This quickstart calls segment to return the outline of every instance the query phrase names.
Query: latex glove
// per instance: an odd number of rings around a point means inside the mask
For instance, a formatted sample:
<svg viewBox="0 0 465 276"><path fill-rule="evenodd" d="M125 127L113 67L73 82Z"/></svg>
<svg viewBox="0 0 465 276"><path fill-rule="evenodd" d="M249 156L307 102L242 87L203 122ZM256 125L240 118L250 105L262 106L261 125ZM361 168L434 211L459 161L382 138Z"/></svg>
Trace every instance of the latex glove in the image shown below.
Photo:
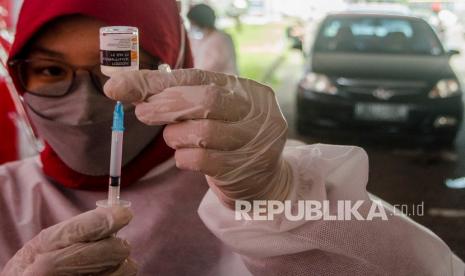
<svg viewBox="0 0 465 276"><path fill-rule="evenodd" d="M49 275L136 275L137 270L133 262L127 259L130 252L129 245L124 241L111 235L129 223L132 217L130 211L126 208L115 207L117 208L99 208L79 215L43 230L14 255L5 266L1 274L3 276L30 275L38 276Z"/></svg>
<svg viewBox="0 0 465 276"><path fill-rule="evenodd" d="M136 104L135 112L139 120L149 125L169 124L164 128L164 138L167 144L176 150L175 157L178 168L202 172L206 175L208 184L225 205L232 208L236 199L247 200L269 199L284 200L289 192L291 174L288 166L281 156L287 133L287 124L280 110L272 89L254 81L223 74L203 71L196 69L181 69L169 73L145 70L120 73L113 76L104 86L105 94L112 99Z"/></svg>

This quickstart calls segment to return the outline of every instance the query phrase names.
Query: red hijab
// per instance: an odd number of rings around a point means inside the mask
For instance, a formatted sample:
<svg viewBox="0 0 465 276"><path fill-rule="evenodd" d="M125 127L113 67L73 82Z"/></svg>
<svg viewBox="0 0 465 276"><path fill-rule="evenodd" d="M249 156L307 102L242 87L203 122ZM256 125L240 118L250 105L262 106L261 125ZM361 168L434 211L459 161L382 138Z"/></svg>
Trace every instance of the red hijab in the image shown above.
<svg viewBox="0 0 465 276"><path fill-rule="evenodd" d="M14 59L27 44L32 37L47 23L59 17L77 14L89 16L100 20L110 25L122 25L139 27L140 46L149 53L174 67L181 51L181 21L175 0L50 0L46 1L40 0L25 0L20 13L18 21L15 40L11 49L9 59ZM58 156L50 146L47 145L40 155L43 165L43 170L46 175L60 184L70 188L97 190L106 189L108 184L108 176L90 176L79 173L68 167ZM122 187L135 182L156 166L169 158L173 155L173 150L166 145L161 133L143 152L122 169ZM187 68L192 67L193 62L186 36L185 39L186 43L183 67ZM12 74L13 79L17 85L16 75ZM21 87L16 85L20 92Z"/></svg>

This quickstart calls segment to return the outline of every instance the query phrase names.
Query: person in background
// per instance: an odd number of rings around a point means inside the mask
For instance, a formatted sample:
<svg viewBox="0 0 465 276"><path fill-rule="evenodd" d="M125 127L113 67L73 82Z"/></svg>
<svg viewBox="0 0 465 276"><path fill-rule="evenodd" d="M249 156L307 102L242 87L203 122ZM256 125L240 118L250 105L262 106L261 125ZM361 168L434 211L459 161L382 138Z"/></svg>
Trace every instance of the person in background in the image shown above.
<svg viewBox="0 0 465 276"><path fill-rule="evenodd" d="M187 15L191 25L190 41L194 60L194 66L199 69L216 72L229 74L238 75L238 71L236 63L236 56L234 44L230 36L215 27L216 14L210 6L203 4L199 4L192 7L189 11Z"/></svg>

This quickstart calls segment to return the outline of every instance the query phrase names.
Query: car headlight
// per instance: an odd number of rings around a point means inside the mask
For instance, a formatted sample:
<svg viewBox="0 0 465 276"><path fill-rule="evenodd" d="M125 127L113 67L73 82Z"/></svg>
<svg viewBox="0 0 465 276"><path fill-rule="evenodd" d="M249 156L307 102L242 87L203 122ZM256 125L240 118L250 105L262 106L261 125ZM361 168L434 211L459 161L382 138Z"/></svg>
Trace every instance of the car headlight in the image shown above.
<svg viewBox="0 0 465 276"><path fill-rule="evenodd" d="M447 98L461 93L460 88L460 86L457 80L453 79L444 79L437 82L437 83L430 92L428 96L433 99L438 98Z"/></svg>
<svg viewBox="0 0 465 276"><path fill-rule="evenodd" d="M305 90L309 90L313 92L328 94L333 95L337 94L337 88L326 75L314 73L308 73L305 77L301 82L301 87L305 89Z"/></svg>

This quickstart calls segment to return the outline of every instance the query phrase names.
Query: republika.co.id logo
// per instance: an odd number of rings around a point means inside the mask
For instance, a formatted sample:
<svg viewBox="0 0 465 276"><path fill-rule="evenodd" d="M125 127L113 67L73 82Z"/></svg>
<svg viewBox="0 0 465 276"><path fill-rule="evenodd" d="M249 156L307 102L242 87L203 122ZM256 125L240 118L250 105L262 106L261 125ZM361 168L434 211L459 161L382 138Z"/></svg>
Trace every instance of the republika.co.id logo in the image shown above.
<svg viewBox="0 0 465 276"><path fill-rule="evenodd" d="M356 220L365 220L369 221L377 219L384 220L388 220L389 216L401 214L408 215L404 210L400 211L399 209L387 210L381 200L368 200L370 201L359 200L355 201L351 200L339 200L332 202L325 200L321 201L313 200L300 200L296 202L288 200L284 201L270 200L259 200L251 201L237 200L235 203L235 220L256 220L261 221L274 220L276 216L283 216L289 221L312 220L337 220L341 221ZM423 208L423 203L415 207L419 207ZM423 212L417 212L417 215L422 215ZM360 211L363 204L363 211Z"/></svg>

